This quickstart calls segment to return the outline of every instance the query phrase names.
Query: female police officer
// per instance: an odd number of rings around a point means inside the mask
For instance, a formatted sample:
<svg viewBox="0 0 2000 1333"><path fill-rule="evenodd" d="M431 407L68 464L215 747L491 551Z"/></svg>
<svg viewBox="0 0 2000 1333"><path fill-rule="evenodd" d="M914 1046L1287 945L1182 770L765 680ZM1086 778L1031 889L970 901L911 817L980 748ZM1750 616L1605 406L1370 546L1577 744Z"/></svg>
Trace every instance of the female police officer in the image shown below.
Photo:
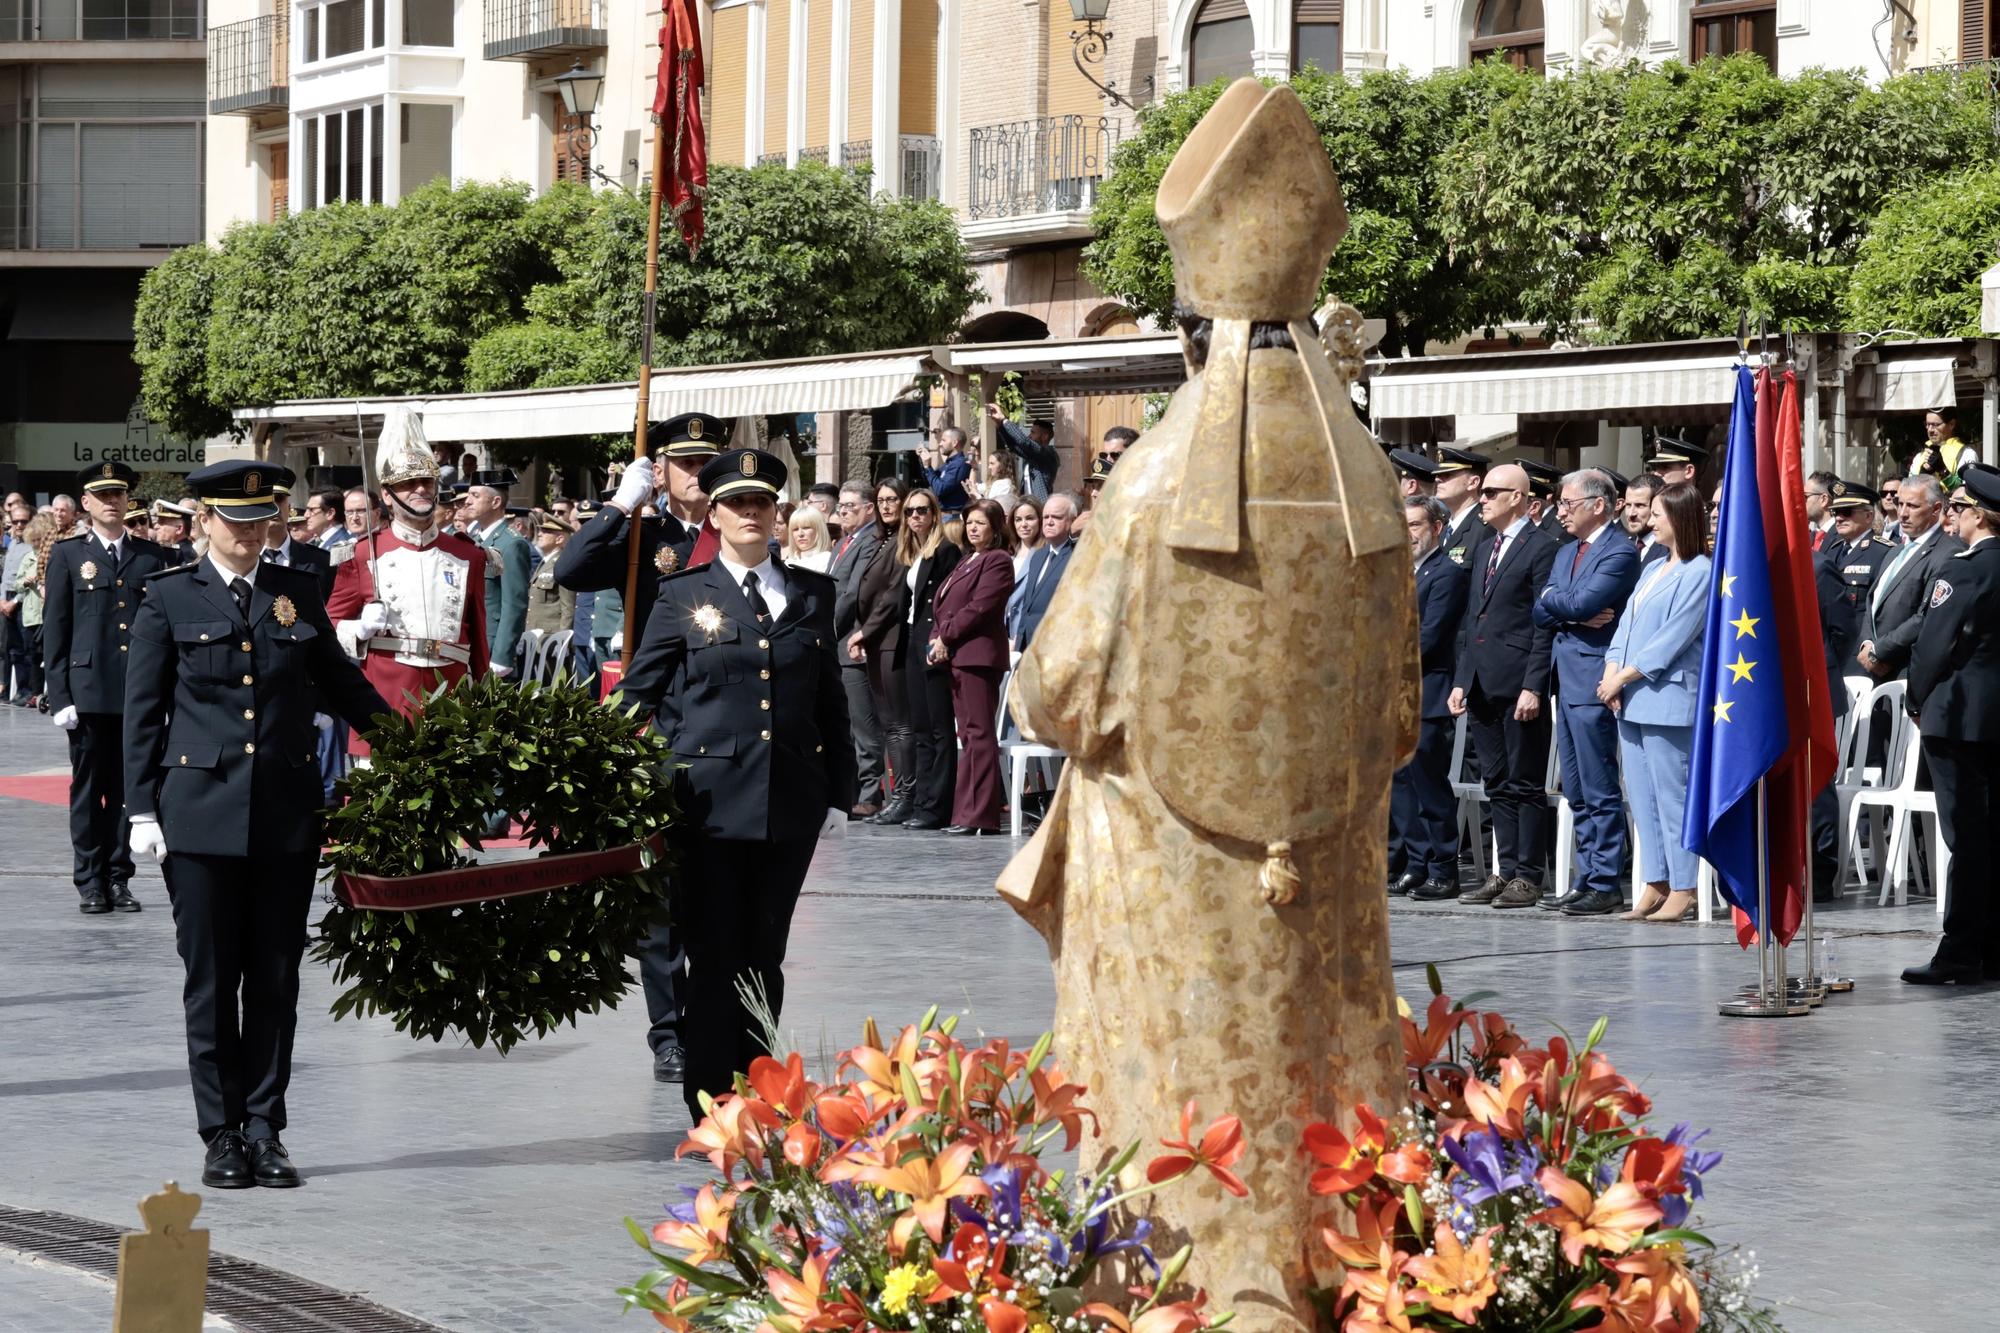
<svg viewBox="0 0 2000 1333"><path fill-rule="evenodd" d="M267 522L278 513L271 486L280 469L253 459L202 468L187 479L201 502L196 523L209 542L205 557L152 576L132 630L125 689L127 808L132 819L131 850L161 860L186 975L183 999L198 1128L208 1145L202 1180L212 1188L293 1187L301 1182L281 1142L306 920L320 843L321 780L316 762L315 701L359 730L390 708L338 646L313 573L260 562Z"/></svg>
<svg viewBox="0 0 2000 1333"><path fill-rule="evenodd" d="M740 448L720 454L703 468L700 479L720 541L718 559L664 577L624 685L625 702L645 707L685 768L676 780L687 829L677 845L681 868L674 910L688 956L685 1093L692 1116L700 1120L700 1092L719 1096L765 1047L737 991L739 979L761 987L775 1018L783 1000L782 966L792 916L818 837L842 834L855 794L856 764L835 648L833 580L824 574L774 563L769 550L786 466L768 452Z"/></svg>

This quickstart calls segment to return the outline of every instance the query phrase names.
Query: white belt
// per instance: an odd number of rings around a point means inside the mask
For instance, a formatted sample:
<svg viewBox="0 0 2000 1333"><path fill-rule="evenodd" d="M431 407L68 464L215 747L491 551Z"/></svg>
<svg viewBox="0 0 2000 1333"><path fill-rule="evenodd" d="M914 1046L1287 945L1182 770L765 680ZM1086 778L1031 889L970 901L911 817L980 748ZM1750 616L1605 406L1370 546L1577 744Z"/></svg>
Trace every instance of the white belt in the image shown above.
<svg viewBox="0 0 2000 1333"><path fill-rule="evenodd" d="M469 665L469 651L467 647L434 639L423 639L378 635L363 642L364 651L386 651L391 653L451 661L463 665Z"/></svg>

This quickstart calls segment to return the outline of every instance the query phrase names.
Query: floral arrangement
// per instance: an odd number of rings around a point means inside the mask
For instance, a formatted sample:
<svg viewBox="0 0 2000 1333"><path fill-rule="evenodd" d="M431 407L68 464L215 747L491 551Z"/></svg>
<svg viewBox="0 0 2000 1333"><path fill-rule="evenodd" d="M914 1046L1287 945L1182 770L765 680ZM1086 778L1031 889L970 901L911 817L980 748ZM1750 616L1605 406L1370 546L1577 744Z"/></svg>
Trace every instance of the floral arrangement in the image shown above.
<svg viewBox="0 0 2000 1333"><path fill-rule="evenodd" d="M1686 1224L1722 1154L1698 1146L1708 1133L1680 1124L1658 1135L1646 1124L1651 1102L1596 1049L1608 1024L1601 1018L1579 1047L1560 1036L1532 1047L1499 1015L1452 1002L1431 968L1432 997L1421 1024L1400 1000L1411 1103L1388 1120L1359 1104L1352 1136L1330 1125L1311 1125L1304 1136L1314 1194L1338 1196L1353 1209L1354 1233L1327 1230L1321 1240L1346 1271L1340 1287L1319 1294L1321 1308L1342 1333L1427 1329L1614 1330L1618 1333L1694 1333L1698 1330L1777 1330L1778 1324L1747 1292L1755 1271Z"/></svg>
<svg viewBox="0 0 2000 1333"><path fill-rule="evenodd" d="M1191 1255L1187 1247L1161 1263L1150 1249L1151 1227L1130 1205L1204 1171L1238 1197L1249 1192L1233 1168L1246 1152L1241 1123L1224 1115L1196 1134L1193 1102L1141 1175L1129 1173L1141 1144L1129 1143L1097 1173L1050 1170L1043 1153L1074 1150L1096 1118L1050 1056L1048 1035L1024 1054L997 1040L969 1050L933 1012L886 1044L871 1020L860 1045L839 1055L830 1085L808 1079L801 1056L757 1059L733 1093L713 1101L680 1153L706 1156L719 1175L649 1230L627 1218L628 1229L657 1265L620 1295L678 1333L1193 1333L1231 1321L1178 1283ZM1421 1023L1402 1005L1411 1102L1386 1120L1365 1103L1354 1108L1355 1130L1314 1123L1302 1136L1300 1188L1345 1203L1353 1231L1328 1228L1318 1239L1343 1273L1339 1285L1311 1293L1323 1327L1345 1333L1483 1329L1543 1333L1598 1329L1622 1333L1773 1332L1779 1325L1747 1293L1754 1271L1687 1225L1719 1156L1684 1124L1658 1136L1646 1125L1651 1103L1598 1052L1604 1020L1576 1048L1563 1036L1532 1047L1499 1015L1452 1002L1432 970L1433 998Z"/></svg>
<svg viewBox="0 0 2000 1333"><path fill-rule="evenodd" d="M1151 1159L1144 1183L1120 1191L1117 1178L1140 1151L1134 1141L1096 1175L1049 1169L1042 1153L1074 1150L1094 1115L1049 1055L1049 1036L1024 1053L997 1039L969 1049L933 1011L886 1043L871 1020L860 1044L837 1058L840 1081L823 1086L807 1078L801 1056L757 1058L732 1093L714 1101L679 1153L704 1155L721 1175L648 1231L629 1219L626 1226L658 1266L619 1294L672 1330L735 1330L739 1333L830 1333L835 1330L925 1330L935 1333L1187 1333L1228 1322L1203 1313L1201 1297L1162 1302L1189 1259L1187 1249L1160 1263L1149 1247L1150 1224L1130 1219L1127 1204L1203 1171L1239 1195L1248 1191L1230 1169L1245 1151L1240 1121L1220 1117L1195 1138L1191 1103L1167 1154ZM1085 1299L1085 1288L1127 1292L1118 1305Z"/></svg>

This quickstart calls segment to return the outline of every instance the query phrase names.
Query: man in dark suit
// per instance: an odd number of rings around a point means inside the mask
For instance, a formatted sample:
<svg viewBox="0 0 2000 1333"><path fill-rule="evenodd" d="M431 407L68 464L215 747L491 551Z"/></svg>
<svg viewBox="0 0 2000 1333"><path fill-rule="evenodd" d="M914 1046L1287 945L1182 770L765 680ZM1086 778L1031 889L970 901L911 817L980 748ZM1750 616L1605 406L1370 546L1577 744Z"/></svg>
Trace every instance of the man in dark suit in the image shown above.
<svg viewBox="0 0 2000 1333"><path fill-rule="evenodd" d="M121 461L89 464L78 476L87 523L76 535L52 544L45 579L44 645L47 706L55 724L67 732L72 771L70 806L74 882L84 914L142 910L127 887L134 871L125 812L125 684L133 624L144 600L143 580L174 562L171 553L152 542L126 534L123 521L136 473Z"/></svg>
<svg viewBox="0 0 2000 1333"><path fill-rule="evenodd" d="M1470 559L1470 587L1457 650L1454 685L1447 705L1453 715L1469 715L1468 738L1477 751L1499 853L1495 874L1475 893L1497 907L1526 907L1540 900L1546 869L1547 841L1545 780L1551 722L1545 702L1551 665L1551 631L1537 624L1532 610L1538 593L1546 586L1558 551L1555 541L1528 522L1528 477L1518 465L1504 464L1487 472L1481 492L1481 521L1486 532Z"/></svg>
<svg viewBox="0 0 2000 1333"><path fill-rule="evenodd" d="M1934 477L1921 475L1904 478L1898 497L1905 542L1888 561L1870 594L1857 661L1878 679L1894 678L1908 662L1928 606L1929 591L1948 560L1965 548L1962 542L1943 527L1943 485Z"/></svg>
<svg viewBox="0 0 2000 1333"><path fill-rule="evenodd" d="M2000 471L1974 463L1964 465L1959 491L1952 500L1953 519L1965 549L1947 561L1929 588L1926 615L1909 660L1909 687L1926 760L1935 784L1940 827L1951 857L1940 943L1929 963L1902 972L1907 983L1933 985L2000 980L2000 540Z"/></svg>
<svg viewBox="0 0 2000 1333"><path fill-rule="evenodd" d="M1620 507L1620 525L1639 551L1641 575L1654 561L1669 558L1669 548L1654 536L1651 527L1651 511L1654 500L1665 486L1651 473L1642 473L1628 482Z"/></svg>
<svg viewBox="0 0 2000 1333"><path fill-rule="evenodd" d="M333 563L328 552L292 534L289 507L289 492L296 479L291 469L267 464L277 476L274 493L279 514L267 527L266 548L259 557L263 563L300 570L313 576L323 605L332 592L334 577Z"/></svg>
<svg viewBox="0 0 2000 1333"><path fill-rule="evenodd" d="M1049 497L1043 513L1043 545L1028 565L1019 600L1013 608L1014 622L1010 629L1014 650L1026 650L1047 609L1071 556L1076 539L1071 530L1082 507L1080 499L1069 492L1057 492Z"/></svg>
<svg viewBox="0 0 2000 1333"><path fill-rule="evenodd" d="M1837 478L1828 483L1830 515L1835 516L1835 524L1814 558L1815 582L1830 700L1837 721L1851 708L1844 675L1856 649L1860 622L1859 609L1843 578L1842 567L1851 556L1839 534L1839 511L1831 508L1832 503L1844 500L1850 511L1859 511L1861 524L1871 525L1875 494L1864 487L1855 488ZM1811 874L1814 901L1831 902L1839 895L1833 877L1837 869L1838 835L1838 805L1834 773L1815 796L1809 811L1812 843ZM1860 539L1873 544L1865 532Z"/></svg>
<svg viewBox="0 0 2000 1333"><path fill-rule="evenodd" d="M1549 580L1540 591L1532 611L1537 625L1552 632L1560 723L1556 728L1565 802L1573 809L1579 874L1569 894L1544 903L1572 915L1602 915L1620 908L1627 826L1618 763L1618 719L1596 694L1604 673L1604 654L1639 575L1640 557L1615 518L1618 498L1608 476L1596 469L1584 469L1564 478L1557 508L1572 541L1558 550Z"/></svg>
<svg viewBox="0 0 2000 1333"><path fill-rule="evenodd" d="M1419 741L1414 757L1395 774L1392 787L1390 853L1391 893L1406 893L1417 900L1432 901L1458 897L1458 853L1455 812L1449 772L1454 727L1448 703L1469 579L1467 569L1447 559L1440 546L1447 516L1442 503L1420 494L1403 500L1414 560L1422 674Z"/></svg>
<svg viewBox="0 0 2000 1333"><path fill-rule="evenodd" d="M1560 543L1569 540L1557 510L1557 500L1563 473L1559 467L1539 460L1522 458L1517 461L1530 478L1530 521Z"/></svg>
<svg viewBox="0 0 2000 1333"><path fill-rule="evenodd" d="M772 561L768 548L787 468L771 454L740 448L716 456L700 473L718 533L719 557L661 580L652 614L624 684L626 702L640 706L686 767L675 776L685 821L676 845L681 861L674 908L689 951L685 1093L691 1116L701 1119L700 1093L720 1096L766 1047L737 989L747 980L760 988L773 1018L782 1017L785 955L791 918L819 837L843 835L855 794L855 765L834 634L836 586L828 575Z"/></svg>
<svg viewBox="0 0 2000 1333"><path fill-rule="evenodd" d="M837 508L843 534L836 546L828 571L836 586L835 626L837 638L844 644L858 626L858 593L862 576L878 551L884 537L870 495L871 488L862 482L850 482L839 490ZM866 661L853 661L849 655L841 652L842 682L846 694L857 764L857 800L850 813L858 819L876 815L884 803L883 734L868 681Z"/></svg>
<svg viewBox="0 0 2000 1333"><path fill-rule="evenodd" d="M1446 446L1438 449L1438 459L1433 468L1435 497L1446 506L1449 516L1445 534L1440 544L1447 557L1463 567L1470 568L1473 552L1485 535L1480 494L1489 463L1484 456L1469 450Z"/></svg>

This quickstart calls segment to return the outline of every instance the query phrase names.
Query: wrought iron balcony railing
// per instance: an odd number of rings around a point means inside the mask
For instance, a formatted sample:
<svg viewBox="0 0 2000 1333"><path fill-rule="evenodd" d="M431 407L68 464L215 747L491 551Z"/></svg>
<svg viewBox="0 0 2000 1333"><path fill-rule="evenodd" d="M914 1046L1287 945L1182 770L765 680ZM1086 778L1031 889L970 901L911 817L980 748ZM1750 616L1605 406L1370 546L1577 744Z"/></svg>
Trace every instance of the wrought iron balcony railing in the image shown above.
<svg viewBox="0 0 2000 1333"><path fill-rule="evenodd" d="M1995 136L2000 138L2000 59L1974 59L1922 67L1909 71L1912 76L1925 76L1951 79L1983 87L1992 109L1992 125Z"/></svg>
<svg viewBox="0 0 2000 1333"><path fill-rule="evenodd" d="M608 47L606 0L484 0L483 27L484 56L491 60L530 60L553 54L580 53Z"/></svg>
<svg viewBox="0 0 2000 1333"><path fill-rule="evenodd" d="M802 148L798 155L798 162L812 162L822 165L826 165L828 161L828 150L824 147L817 147L813 148Z"/></svg>
<svg viewBox="0 0 2000 1333"><path fill-rule="evenodd" d="M759 167L774 165L786 165L786 154L782 152L760 154L756 160L755 165Z"/></svg>
<svg viewBox="0 0 2000 1333"><path fill-rule="evenodd" d="M842 143L840 153L840 164L845 168L868 167L873 163L873 149L872 140L861 140Z"/></svg>
<svg viewBox="0 0 2000 1333"><path fill-rule="evenodd" d="M210 114L246 114L286 109L289 103L289 6L276 13L218 27L208 32L208 105Z"/></svg>
<svg viewBox="0 0 2000 1333"><path fill-rule="evenodd" d="M203 0L13 0L0 7L0 41L74 41L201 40L206 29Z"/></svg>
<svg viewBox="0 0 2000 1333"><path fill-rule="evenodd" d="M1071 115L974 127L970 132L968 217L973 220L1086 210L1093 206L1097 185L1109 171L1110 158L1118 139L1118 125L1108 117Z"/></svg>
<svg viewBox="0 0 2000 1333"><path fill-rule="evenodd" d="M0 250L84 251L130 251L178 248L202 240L203 186L199 180L166 183L121 182L27 183L0 182Z"/></svg>

